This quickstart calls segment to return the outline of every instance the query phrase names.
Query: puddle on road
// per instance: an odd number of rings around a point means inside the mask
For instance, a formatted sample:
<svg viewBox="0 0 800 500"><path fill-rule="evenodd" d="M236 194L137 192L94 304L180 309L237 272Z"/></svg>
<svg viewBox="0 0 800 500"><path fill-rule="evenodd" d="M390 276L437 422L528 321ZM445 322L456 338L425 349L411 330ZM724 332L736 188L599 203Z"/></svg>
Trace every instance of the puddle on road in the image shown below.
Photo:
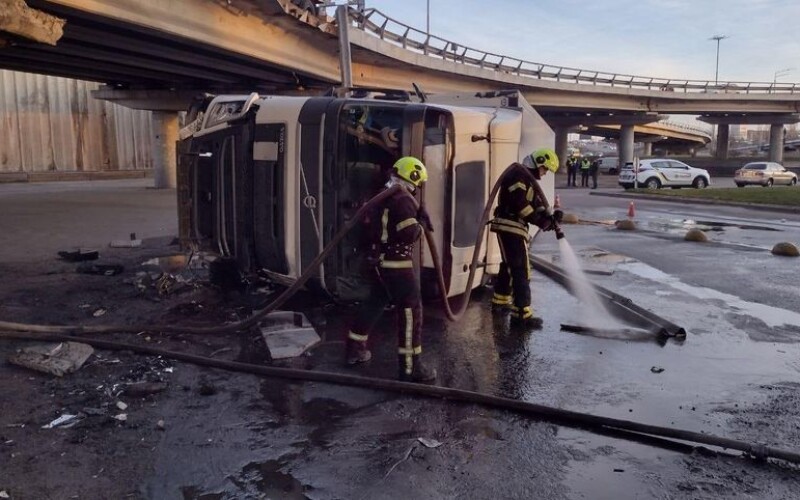
<svg viewBox="0 0 800 500"><path fill-rule="evenodd" d="M688 219L668 219L656 218L648 221L648 227L660 231L670 234L682 234L691 229L698 229L705 232L723 232L729 229L734 230L754 231L777 232L782 232L783 230L768 226L749 224L742 224L726 222Z"/></svg>

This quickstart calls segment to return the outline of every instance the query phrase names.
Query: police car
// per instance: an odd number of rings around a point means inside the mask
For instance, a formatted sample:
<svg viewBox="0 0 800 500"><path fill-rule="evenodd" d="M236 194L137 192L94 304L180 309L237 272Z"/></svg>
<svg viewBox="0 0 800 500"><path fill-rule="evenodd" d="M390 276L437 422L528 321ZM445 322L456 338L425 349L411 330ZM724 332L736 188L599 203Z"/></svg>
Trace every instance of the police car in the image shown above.
<svg viewBox="0 0 800 500"><path fill-rule="evenodd" d="M711 184L710 174L704 169L695 168L677 160L665 159L646 159L639 162L638 175L635 176L633 168L630 164L623 167L620 171L618 179L618 184L627 190L635 187L635 180L639 187L651 189L658 189L662 187L670 187L677 188L682 187L705 188Z"/></svg>

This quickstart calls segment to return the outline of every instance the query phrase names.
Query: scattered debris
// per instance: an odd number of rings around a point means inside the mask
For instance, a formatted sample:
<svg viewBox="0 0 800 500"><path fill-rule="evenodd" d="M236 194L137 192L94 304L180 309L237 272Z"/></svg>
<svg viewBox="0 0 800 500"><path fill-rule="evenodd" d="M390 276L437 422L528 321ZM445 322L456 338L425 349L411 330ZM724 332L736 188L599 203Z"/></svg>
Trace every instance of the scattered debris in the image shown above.
<svg viewBox="0 0 800 500"><path fill-rule="evenodd" d="M422 437L418 437L417 440L426 447L429 448L437 448L442 445L444 444L434 439L433 439Z"/></svg>
<svg viewBox="0 0 800 500"><path fill-rule="evenodd" d="M128 407L129 406L125 403L121 401L116 402L116 406L119 410L123 411L127 409Z"/></svg>
<svg viewBox="0 0 800 500"><path fill-rule="evenodd" d="M63 342L56 344L39 344L23 348L20 352L9 358L9 363L61 377L66 374L76 371L81 368L94 351L92 347L86 344L74 342Z"/></svg>
<svg viewBox="0 0 800 500"><path fill-rule="evenodd" d="M73 262L78 262L96 260L99 258L99 251L92 249L79 249L72 251L59 251L58 254L60 258L66 261Z"/></svg>
<svg viewBox="0 0 800 500"><path fill-rule="evenodd" d="M662 367L656 366L652 366L654 367L651 367L651 372L656 374L664 372L666 370Z"/></svg>
<svg viewBox="0 0 800 500"><path fill-rule="evenodd" d="M59 417L49 423L49 424L42 426L42 429L51 429L60 427L67 428L71 427L77 423L79 419L79 415L68 414L64 414Z"/></svg>
<svg viewBox="0 0 800 500"><path fill-rule="evenodd" d="M112 276L120 274L124 271L124 266L117 264L82 264L77 267L76 271L79 273L84 274L108 276Z"/></svg>
<svg viewBox="0 0 800 500"><path fill-rule="evenodd" d="M168 386L166 383L160 382L139 382L137 383L128 384L124 389L123 394L130 397L142 397L159 393L165 391Z"/></svg>
<svg viewBox="0 0 800 500"><path fill-rule="evenodd" d="M260 327L261 332L273 360L292 358L299 356L309 348L322 340L303 314L290 311L283 311L268 315L264 321L266 325Z"/></svg>
<svg viewBox="0 0 800 500"><path fill-rule="evenodd" d="M202 382L199 388L199 394L202 396L209 396L213 395L217 393L216 387L206 382Z"/></svg>
<svg viewBox="0 0 800 500"><path fill-rule="evenodd" d="M618 230L636 230L636 223L632 220L619 220L615 222L615 225Z"/></svg>
<svg viewBox="0 0 800 500"><path fill-rule="evenodd" d="M780 242L775 245L771 250L772 254L779 256L796 257L800 257L800 251L797 246L791 243L787 242Z"/></svg>
<svg viewBox="0 0 800 500"><path fill-rule="evenodd" d="M403 462L407 460L411 455L413 451L416 447L417 445L415 441L407 451L402 459L395 463L387 472L384 476L384 479L389 476L394 469Z"/></svg>
<svg viewBox="0 0 800 500"><path fill-rule="evenodd" d="M123 413L121 413L112 417L113 418L121 422L123 422L127 421L127 414Z"/></svg>
<svg viewBox="0 0 800 500"><path fill-rule="evenodd" d="M99 308L93 312L92 315L94 317L99 317L105 315L107 311L105 308Z"/></svg>
<svg viewBox="0 0 800 500"><path fill-rule="evenodd" d="M165 429L165 421L163 420L158 420L156 424L156 428L159 430L164 431Z"/></svg>
<svg viewBox="0 0 800 500"><path fill-rule="evenodd" d="M0 492L0 499L7 499L11 498L9 494L5 491L3 490L1 491Z"/></svg>
<svg viewBox="0 0 800 500"><path fill-rule="evenodd" d="M694 242L708 242L709 239L705 232L699 229L695 228L688 230L683 240Z"/></svg>

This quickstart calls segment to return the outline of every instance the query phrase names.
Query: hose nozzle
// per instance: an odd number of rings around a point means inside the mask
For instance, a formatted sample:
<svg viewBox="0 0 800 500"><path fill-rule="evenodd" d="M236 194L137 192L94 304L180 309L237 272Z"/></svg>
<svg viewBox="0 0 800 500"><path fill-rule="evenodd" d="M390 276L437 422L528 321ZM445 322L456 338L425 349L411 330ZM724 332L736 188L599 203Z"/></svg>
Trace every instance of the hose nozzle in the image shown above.
<svg viewBox="0 0 800 500"><path fill-rule="evenodd" d="M559 240L564 239L565 235L560 225L556 224L554 227L555 235L556 235L556 239Z"/></svg>

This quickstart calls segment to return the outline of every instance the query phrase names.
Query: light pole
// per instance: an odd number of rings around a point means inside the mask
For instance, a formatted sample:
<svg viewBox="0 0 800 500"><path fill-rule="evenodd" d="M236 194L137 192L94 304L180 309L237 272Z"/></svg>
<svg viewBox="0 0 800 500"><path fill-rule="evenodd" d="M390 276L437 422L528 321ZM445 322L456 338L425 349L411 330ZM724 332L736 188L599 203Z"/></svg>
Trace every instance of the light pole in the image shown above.
<svg viewBox="0 0 800 500"><path fill-rule="evenodd" d="M715 80L715 84L718 84L718 79L719 57L719 53L720 41L729 37L726 35L715 35L708 39L717 41L716 54L716 61Z"/></svg>
<svg viewBox="0 0 800 500"><path fill-rule="evenodd" d="M773 84L777 84L777 78L782 76L786 76L797 68L789 67L791 68L786 68L775 71L774 74Z"/></svg>
<svg viewBox="0 0 800 500"><path fill-rule="evenodd" d="M429 37L430 33L430 0L427 0L427 8L426 13L427 11L426 24L426 33Z"/></svg>

